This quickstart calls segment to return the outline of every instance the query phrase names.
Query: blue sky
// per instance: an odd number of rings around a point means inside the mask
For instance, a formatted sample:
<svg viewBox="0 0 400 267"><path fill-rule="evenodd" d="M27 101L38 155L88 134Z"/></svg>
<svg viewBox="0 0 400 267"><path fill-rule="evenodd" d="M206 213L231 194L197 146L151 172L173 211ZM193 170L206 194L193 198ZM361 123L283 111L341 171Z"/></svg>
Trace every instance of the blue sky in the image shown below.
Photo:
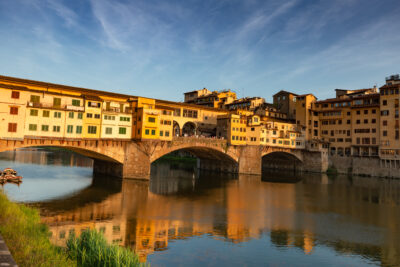
<svg viewBox="0 0 400 267"><path fill-rule="evenodd" d="M212 90L231 89L237 92L239 96L261 96L270 101L272 94L282 89L300 93L313 93L320 99L331 97L335 88L363 88L383 85L385 76L400 72L400 2L396 0L279 0L266 1L248 0L243 1L231 0L140 1L116 0L1 0L0 8L0 74L90 88L177 101L183 100L183 92L207 87Z"/></svg>

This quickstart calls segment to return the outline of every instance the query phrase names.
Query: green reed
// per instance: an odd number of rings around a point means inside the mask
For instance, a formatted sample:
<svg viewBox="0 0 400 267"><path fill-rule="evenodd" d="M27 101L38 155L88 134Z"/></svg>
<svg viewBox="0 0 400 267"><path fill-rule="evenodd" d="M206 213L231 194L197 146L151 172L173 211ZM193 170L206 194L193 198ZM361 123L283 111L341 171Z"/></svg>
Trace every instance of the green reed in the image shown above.
<svg viewBox="0 0 400 267"><path fill-rule="evenodd" d="M86 267L99 266L119 267L120 266L142 266L137 255L130 250L116 245L109 245L103 235L95 230L89 230L91 229L83 231L78 238L72 235L67 242L67 251L70 257L77 262L78 266Z"/></svg>

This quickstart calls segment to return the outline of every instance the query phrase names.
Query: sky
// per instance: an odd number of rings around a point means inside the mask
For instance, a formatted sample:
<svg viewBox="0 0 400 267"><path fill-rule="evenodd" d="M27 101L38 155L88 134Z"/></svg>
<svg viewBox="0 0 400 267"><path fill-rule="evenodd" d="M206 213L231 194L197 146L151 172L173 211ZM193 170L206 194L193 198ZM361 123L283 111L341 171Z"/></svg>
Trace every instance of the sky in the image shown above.
<svg viewBox="0 0 400 267"><path fill-rule="evenodd" d="M280 90L287 90L298 94L312 93L320 99L333 97L335 88L357 89L384 85L386 75L400 73L400 0L390 0L213 0L134 0L0 0L0 74L10 76L167 100L182 101L184 92L205 88L215 90L232 89L240 96L260 96L271 102L272 95Z"/></svg>

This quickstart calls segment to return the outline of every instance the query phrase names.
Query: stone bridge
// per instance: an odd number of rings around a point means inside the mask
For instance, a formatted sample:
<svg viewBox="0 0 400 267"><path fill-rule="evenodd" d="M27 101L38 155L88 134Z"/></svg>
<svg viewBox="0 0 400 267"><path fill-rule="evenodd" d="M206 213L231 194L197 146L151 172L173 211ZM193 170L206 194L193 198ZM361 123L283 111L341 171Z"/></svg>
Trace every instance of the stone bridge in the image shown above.
<svg viewBox="0 0 400 267"><path fill-rule="evenodd" d="M30 147L55 147L64 148L94 159L94 172L124 178L149 179L151 163L172 152L182 150L189 152L198 158L198 167L202 169L225 172L260 175L263 166L275 168L288 168L306 171L323 172L327 170L327 154L323 152L275 147L257 146L236 146L228 144L226 140L196 137L177 137L170 141L151 141L113 140L101 139L97 140L81 139L68 139L27 137L22 140L0 140L0 152L14 149Z"/></svg>

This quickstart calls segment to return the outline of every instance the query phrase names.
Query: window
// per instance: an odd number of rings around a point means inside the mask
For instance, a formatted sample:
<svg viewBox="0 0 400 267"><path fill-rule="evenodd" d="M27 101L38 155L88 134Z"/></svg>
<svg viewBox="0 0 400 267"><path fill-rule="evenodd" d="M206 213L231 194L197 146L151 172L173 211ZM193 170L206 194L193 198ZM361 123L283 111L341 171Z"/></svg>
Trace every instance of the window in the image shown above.
<svg viewBox="0 0 400 267"><path fill-rule="evenodd" d="M156 119L153 117L148 117L148 122L153 123L155 123ZM121 116L121 118L122 118L122 117Z"/></svg>
<svg viewBox="0 0 400 267"><path fill-rule="evenodd" d="M389 114L389 110L382 110L381 112L381 116L388 116Z"/></svg>
<svg viewBox="0 0 400 267"><path fill-rule="evenodd" d="M347 124L350 124L352 122L349 120L347 120Z"/></svg>
<svg viewBox="0 0 400 267"><path fill-rule="evenodd" d="M358 120L357 119L356 124L360 124L360 120Z"/></svg>
<svg viewBox="0 0 400 267"><path fill-rule="evenodd" d="M386 106L387 104L387 100L383 100L382 103L382 105Z"/></svg>
<svg viewBox="0 0 400 267"><path fill-rule="evenodd" d="M83 113L78 113L78 114L77 118L80 119L84 118L83 117Z"/></svg>
<svg viewBox="0 0 400 267"><path fill-rule="evenodd" d="M77 134L81 134L82 132L82 126L76 126L76 132Z"/></svg>
<svg viewBox="0 0 400 267"><path fill-rule="evenodd" d="M376 123L376 119L372 119L371 121L372 123Z"/></svg>
<svg viewBox="0 0 400 267"><path fill-rule="evenodd" d="M74 116L74 112L69 112L69 118L72 118L73 120Z"/></svg>
<svg viewBox="0 0 400 267"><path fill-rule="evenodd" d="M67 128L67 133L73 133L73 125L68 125Z"/></svg>
<svg viewBox="0 0 400 267"><path fill-rule="evenodd" d="M350 112L347 112L347 116L350 116Z"/></svg>
<svg viewBox="0 0 400 267"><path fill-rule="evenodd" d="M372 114L376 114L376 110L374 108L372 111Z"/></svg>
<svg viewBox="0 0 400 267"><path fill-rule="evenodd" d="M156 133L157 132L153 129L151 132L151 135L155 135Z"/></svg>
<svg viewBox="0 0 400 267"><path fill-rule="evenodd" d="M360 115L360 110L357 110L356 113L358 115Z"/></svg>
<svg viewBox="0 0 400 267"><path fill-rule="evenodd" d="M175 109L173 113L174 116L181 116L181 110L179 109Z"/></svg>
<svg viewBox="0 0 400 267"><path fill-rule="evenodd" d="M387 136L387 131L383 131L383 136Z"/></svg>
<svg viewBox="0 0 400 267"><path fill-rule="evenodd" d="M37 125L35 124L29 124L29 130L32 131L36 131L37 129Z"/></svg>
<svg viewBox="0 0 400 267"><path fill-rule="evenodd" d="M30 111L30 116L38 116L38 110L32 109Z"/></svg>
<svg viewBox="0 0 400 267"><path fill-rule="evenodd" d="M53 132L60 132L60 126L53 126Z"/></svg>
<svg viewBox="0 0 400 267"><path fill-rule="evenodd" d="M162 132L161 130L159 134L161 138L163 135L163 131Z"/></svg>
<svg viewBox="0 0 400 267"><path fill-rule="evenodd" d="M80 106L80 100L74 99L72 99L72 106Z"/></svg>
<svg viewBox="0 0 400 267"><path fill-rule="evenodd" d="M15 99L19 99L20 97L20 92L18 91L12 91L11 96L11 98Z"/></svg>
<svg viewBox="0 0 400 267"><path fill-rule="evenodd" d="M88 103L88 107L99 108L100 108L101 104L97 102L93 102L89 101Z"/></svg>
<svg viewBox="0 0 400 267"><path fill-rule="evenodd" d="M168 137L169 137L170 134L169 131L165 131L165 136Z"/></svg>
<svg viewBox="0 0 400 267"><path fill-rule="evenodd" d="M145 135L149 135L149 129L146 129L145 131Z"/></svg>
<svg viewBox="0 0 400 267"><path fill-rule="evenodd" d="M387 120L383 120L383 122L382 120L383 126L387 126Z"/></svg>
<svg viewBox="0 0 400 267"><path fill-rule="evenodd" d="M43 117L50 117L50 111L44 110L43 110L43 115L42 113Z"/></svg>
<svg viewBox="0 0 400 267"><path fill-rule="evenodd" d="M112 128L110 127L108 127L105 129L105 133L108 134L112 134Z"/></svg>
<svg viewBox="0 0 400 267"><path fill-rule="evenodd" d="M364 119L364 124L368 124L368 119Z"/></svg>
<svg viewBox="0 0 400 267"><path fill-rule="evenodd" d="M108 115L104 115L104 119L107 120L115 120L115 116Z"/></svg>
<svg viewBox="0 0 400 267"><path fill-rule="evenodd" d="M126 133L126 128L124 127L119 127L119 134L121 134L125 135Z"/></svg>
<svg viewBox="0 0 400 267"><path fill-rule="evenodd" d="M17 123L8 123L8 132L16 132L17 130Z"/></svg>
<svg viewBox="0 0 400 267"><path fill-rule="evenodd" d="M87 118L92 118L93 116L93 114L91 113L87 113Z"/></svg>
<svg viewBox="0 0 400 267"><path fill-rule="evenodd" d="M198 113L196 112L198 111L194 110L183 109L183 117L196 118L197 118Z"/></svg>
<svg viewBox="0 0 400 267"><path fill-rule="evenodd" d="M61 105L61 98L54 98L53 101L53 106L56 107L60 107Z"/></svg>
<svg viewBox="0 0 400 267"><path fill-rule="evenodd" d="M88 126L88 133L91 134L96 134L97 130L97 126Z"/></svg>
<svg viewBox="0 0 400 267"><path fill-rule="evenodd" d="M94 114L94 118L96 119L100 119L100 114Z"/></svg>
<svg viewBox="0 0 400 267"><path fill-rule="evenodd" d="M30 97L30 102L37 103L41 102L40 101L40 96L32 95Z"/></svg>
<svg viewBox="0 0 400 267"><path fill-rule="evenodd" d="M368 110L364 110L364 114L368 114Z"/></svg>
<svg viewBox="0 0 400 267"><path fill-rule="evenodd" d="M42 125L41 130L45 132L49 131L49 125Z"/></svg>
<svg viewBox="0 0 400 267"><path fill-rule="evenodd" d="M130 121L130 117L120 117L120 121L124 121L129 122ZM153 118L154 120L156 119L154 118ZM150 119L150 117L148 118ZM150 120L148 121L150 122Z"/></svg>
<svg viewBox="0 0 400 267"><path fill-rule="evenodd" d="M54 112L54 118L61 118L61 112Z"/></svg>
<svg viewBox="0 0 400 267"><path fill-rule="evenodd" d="M18 107L10 107L10 114L13 115L18 115Z"/></svg>

